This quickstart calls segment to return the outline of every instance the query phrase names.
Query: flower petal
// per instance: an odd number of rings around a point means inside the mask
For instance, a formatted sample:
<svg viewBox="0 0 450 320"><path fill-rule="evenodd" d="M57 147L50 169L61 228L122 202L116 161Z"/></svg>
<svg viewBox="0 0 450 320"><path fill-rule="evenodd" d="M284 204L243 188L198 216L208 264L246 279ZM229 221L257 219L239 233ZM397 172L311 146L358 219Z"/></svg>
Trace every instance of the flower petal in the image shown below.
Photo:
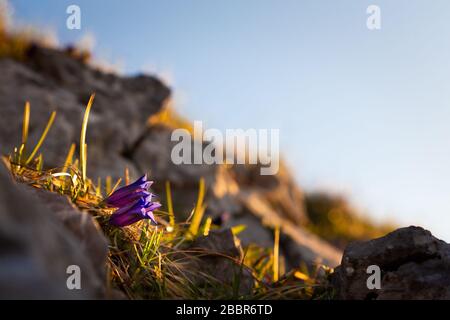
<svg viewBox="0 0 450 320"><path fill-rule="evenodd" d="M121 227L127 226L137 222L145 218L140 215L136 214L129 214L115 215L113 214L110 218L109 223L114 226Z"/></svg>
<svg viewBox="0 0 450 320"><path fill-rule="evenodd" d="M127 205L127 204L135 202L137 199L142 198L146 198L150 196L152 194L147 191L142 189L139 189L132 193L127 194L120 198L112 199L109 198L105 200L106 204L112 207L122 207Z"/></svg>
<svg viewBox="0 0 450 320"><path fill-rule="evenodd" d="M128 196L131 194L142 191L147 191L153 182L154 181L147 181L147 177L148 176L144 175L134 182L115 191L108 197L103 201L107 204L114 206L116 202Z"/></svg>

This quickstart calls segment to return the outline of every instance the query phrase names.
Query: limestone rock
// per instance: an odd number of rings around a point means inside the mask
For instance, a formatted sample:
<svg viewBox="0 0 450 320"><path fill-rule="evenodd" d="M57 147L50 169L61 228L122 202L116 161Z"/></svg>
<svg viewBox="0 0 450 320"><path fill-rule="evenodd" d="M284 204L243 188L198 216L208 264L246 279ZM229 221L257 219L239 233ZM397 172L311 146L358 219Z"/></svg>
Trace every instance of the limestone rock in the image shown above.
<svg viewBox="0 0 450 320"><path fill-rule="evenodd" d="M54 194L44 199L37 194L43 192L24 185L15 183L1 163L0 171L0 299L98 299L107 297L105 268L107 251L107 245L106 240L98 230L95 223L91 217L85 215L69 205L64 197ZM69 265L76 265L80 267L81 273L81 290L68 290L66 283L68 275L66 271Z"/></svg>
<svg viewBox="0 0 450 320"><path fill-rule="evenodd" d="M411 226L406 228L401 228L383 237L365 242L356 242L351 244L345 249L341 264L335 271L332 280L339 299L450 299L450 245L436 238L428 231L420 227ZM381 270L381 289L368 289L367 284L368 275L367 268L371 265L378 265Z"/></svg>

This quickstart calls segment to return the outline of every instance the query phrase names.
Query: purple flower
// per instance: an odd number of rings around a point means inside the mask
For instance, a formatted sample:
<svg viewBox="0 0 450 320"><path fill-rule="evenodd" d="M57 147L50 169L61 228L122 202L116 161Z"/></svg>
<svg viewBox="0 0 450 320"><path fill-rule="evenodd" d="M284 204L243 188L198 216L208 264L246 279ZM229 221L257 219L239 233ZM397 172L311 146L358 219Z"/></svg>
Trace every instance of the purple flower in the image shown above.
<svg viewBox="0 0 450 320"><path fill-rule="evenodd" d="M150 219L153 223L157 223L152 212L154 210L162 206L158 203L152 202L148 202L146 198L141 198L135 202L119 209L111 215L109 222L112 226L123 227L132 224L139 221L143 219Z"/></svg>
<svg viewBox="0 0 450 320"><path fill-rule="evenodd" d="M157 224L152 211L156 210L157 208L161 207L161 204L152 201L152 194L148 190L152 182L147 180L146 174L131 184L119 189L109 196L109 197L103 201L109 206L118 208L111 216L109 222L112 226L123 227L129 225L144 219L150 219L153 223Z"/></svg>
<svg viewBox="0 0 450 320"><path fill-rule="evenodd" d="M145 197L151 194L147 190L151 185L154 181L147 181L147 177L145 174L133 183L119 189L114 192L107 198L104 201L105 204L111 207L121 207L142 197Z"/></svg>

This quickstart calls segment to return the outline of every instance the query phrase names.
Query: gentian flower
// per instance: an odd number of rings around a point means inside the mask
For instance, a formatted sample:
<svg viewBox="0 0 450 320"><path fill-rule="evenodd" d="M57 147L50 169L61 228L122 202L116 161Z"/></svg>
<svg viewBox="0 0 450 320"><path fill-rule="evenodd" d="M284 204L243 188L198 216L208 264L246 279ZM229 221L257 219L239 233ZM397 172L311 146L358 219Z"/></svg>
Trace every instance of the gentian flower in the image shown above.
<svg viewBox="0 0 450 320"><path fill-rule="evenodd" d="M142 198L131 204L119 209L111 215L109 222L112 226L123 227L135 223L143 219L150 219L153 223L157 223L152 212L154 210L162 206L158 203L153 202L149 202L144 198Z"/></svg>
<svg viewBox="0 0 450 320"><path fill-rule="evenodd" d="M147 181L147 175L144 175L131 184L124 187L120 188L114 192L107 198L104 201L105 204L111 207L120 207L125 205L131 202L131 201L139 199L141 197L145 197L149 195L147 189L152 185L153 181Z"/></svg>
<svg viewBox="0 0 450 320"><path fill-rule="evenodd" d="M104 202L107 206L119 208L111 215L109 222L112 226L123 227L129 225L144 219L150 219L153 223L157 224L152 211L162 206L160 204L152 201L152 194L147 190L153 182L147 180L146 174L131 184L119 189L109 196Z"/></svg>

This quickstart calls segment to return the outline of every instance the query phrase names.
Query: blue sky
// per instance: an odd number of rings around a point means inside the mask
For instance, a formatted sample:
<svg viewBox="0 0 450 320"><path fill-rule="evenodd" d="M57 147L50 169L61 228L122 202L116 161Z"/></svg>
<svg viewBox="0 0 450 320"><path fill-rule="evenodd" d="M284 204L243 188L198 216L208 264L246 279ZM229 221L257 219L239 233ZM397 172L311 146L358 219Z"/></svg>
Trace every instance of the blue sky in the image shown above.
<svg viewBox="0 0 450 320"><path fill-rule="evenodd" d="M450 2L445 0L371 1L358 0L336 1L315 0L307 1L228 0L92 1L40 1L10 0L16 21L53 29L62 44L77 41L86 33L94 35L96 42L94 53L97 58L122 63L124 73L152 70L167 79L174 90L175 101L179 110L193 120L203 120L209 128L280 128L281 148L299 183L308 190L329 189L346 193L356 205L376 219L393 219L403 225L420 223L445 240L450 240L450 93ZM71 4L80 5L82 13L82 31L66 30L66 7ZM366 9L371 3L381 7L382 30L371 31L366 28Z"/></svg>

